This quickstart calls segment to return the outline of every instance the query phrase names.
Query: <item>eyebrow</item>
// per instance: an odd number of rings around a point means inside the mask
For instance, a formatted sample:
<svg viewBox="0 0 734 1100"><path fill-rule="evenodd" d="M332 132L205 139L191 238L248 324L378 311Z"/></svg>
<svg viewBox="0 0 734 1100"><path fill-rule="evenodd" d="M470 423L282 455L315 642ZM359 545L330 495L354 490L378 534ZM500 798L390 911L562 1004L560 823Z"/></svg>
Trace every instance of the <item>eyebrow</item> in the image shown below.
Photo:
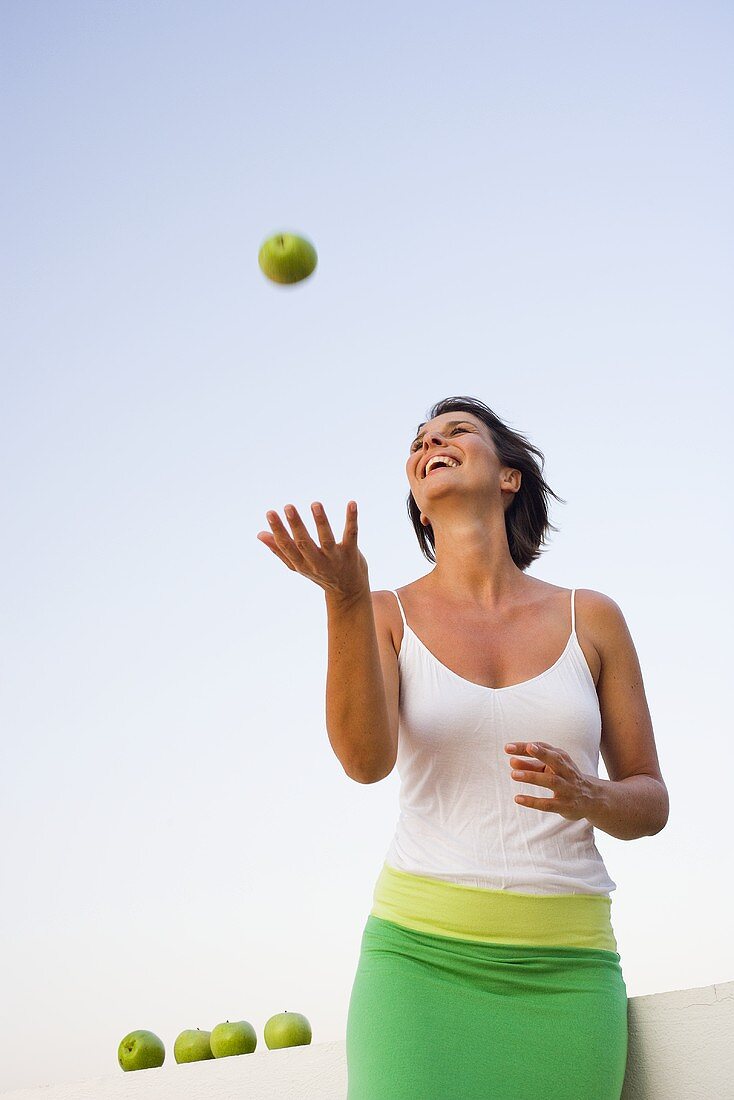
<svg viewBox="0 0 734 1100"><path fill-rule="evenodd" d="M459 419L446 422L445 428L449 428L456 425L464 423L473 426L475 426L473 422L466 420ZM420 432L412 441L410 445L411 446L417 441L421 438L424 432Z"/></svg>

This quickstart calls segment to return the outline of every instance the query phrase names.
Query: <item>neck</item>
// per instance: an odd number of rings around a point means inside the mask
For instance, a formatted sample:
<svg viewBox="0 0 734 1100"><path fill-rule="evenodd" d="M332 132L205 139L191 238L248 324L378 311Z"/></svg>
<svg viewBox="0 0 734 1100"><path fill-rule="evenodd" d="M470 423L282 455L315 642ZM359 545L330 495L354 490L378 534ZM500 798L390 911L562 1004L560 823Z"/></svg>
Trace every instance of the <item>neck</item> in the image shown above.
<svg viewBox="0 0 734 1100"><path fill-rule="evenodd" d="M520 592L527 590L529 579L513 560L509 550L503 512L488 522L486 514L480 517L453 517L450 524L442 526L440 521L432 525L435 541L436 566L428 576L431 589L437 596L468 605L474 605L488 611L499 612L513 604Z"/></svg>

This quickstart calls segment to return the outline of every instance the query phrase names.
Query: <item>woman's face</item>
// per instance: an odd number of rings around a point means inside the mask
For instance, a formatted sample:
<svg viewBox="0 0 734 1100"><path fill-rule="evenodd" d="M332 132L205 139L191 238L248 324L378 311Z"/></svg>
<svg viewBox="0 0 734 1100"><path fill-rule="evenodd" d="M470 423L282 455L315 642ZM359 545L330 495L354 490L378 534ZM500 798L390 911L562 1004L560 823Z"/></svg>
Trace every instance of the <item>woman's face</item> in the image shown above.
<svg viewBox="0 0 734 1100"><path fill-rule="evenodd" d="M486 482L487 472L497 472L498 461L489 429L474 415L460 411L450 411L426 423L411 444L406 469L411 490L417 503L427 502L441 486L445 486L450 478L460 478L464 481ZM431 468L426 476L426 467L431 458L438 454L444 454L460 464L456 466Z"/></svg>
<svg viewBox="0 0 734 1100"><path fill-rule="evenodd" d="M444 414L425 424L411 444L406 467L410 489L424 524L429 522L429 514L432 503L457 487L457 478L463 491L471 492L484 501L497 499L504 511L510 506L521 485L522 472L510 467L504 467L499 460L490 429L477 417L469 413L452 411ZM431 467L426 475L426 468L433 457L439 454L450 456L458 465Z"/></svg>

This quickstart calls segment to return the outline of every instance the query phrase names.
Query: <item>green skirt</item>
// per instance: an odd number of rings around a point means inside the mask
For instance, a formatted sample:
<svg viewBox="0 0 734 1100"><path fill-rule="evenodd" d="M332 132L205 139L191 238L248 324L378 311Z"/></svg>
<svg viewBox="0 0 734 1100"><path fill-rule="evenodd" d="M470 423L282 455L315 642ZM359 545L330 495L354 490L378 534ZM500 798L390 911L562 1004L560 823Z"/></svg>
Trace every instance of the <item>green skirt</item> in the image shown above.
<svg viewBox="0 0 734 1100"><path fill-rule="evenodd" d="M610 897L584 894L532 895L467 887L397 871L386 864L375 889L375 904L366 921L348 1011L346 1042L349 1100L620 1100L627 1055L627 994L610 921Z"/></svg>

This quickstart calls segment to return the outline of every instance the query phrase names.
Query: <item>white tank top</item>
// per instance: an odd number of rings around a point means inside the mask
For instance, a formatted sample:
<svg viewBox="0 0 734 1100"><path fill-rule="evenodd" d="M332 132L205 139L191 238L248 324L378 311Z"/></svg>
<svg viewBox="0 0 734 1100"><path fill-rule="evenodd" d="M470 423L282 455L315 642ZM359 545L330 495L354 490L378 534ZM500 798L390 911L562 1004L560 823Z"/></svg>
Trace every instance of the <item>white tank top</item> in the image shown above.
<svg viewBox="0 0 734 1100"><path fill-rule="evenodd" d="M534 894L584 893L609 895L616 888L597 849L592 825L584 818L575 821L514 802L515 794L552 798L552 790L512 779L506 743L540 740L567 751L582 772L598 778L601 715L594 681L575 631L575 589L571 594L571 633L564 651L552 667L527 682L500 688L485 687L460 677L436 659L409 627L396 592L405 630L398 658L400 680L399 735L396 767L400 778L400 815L385 862L399 870L469 886Z"/></svg>

